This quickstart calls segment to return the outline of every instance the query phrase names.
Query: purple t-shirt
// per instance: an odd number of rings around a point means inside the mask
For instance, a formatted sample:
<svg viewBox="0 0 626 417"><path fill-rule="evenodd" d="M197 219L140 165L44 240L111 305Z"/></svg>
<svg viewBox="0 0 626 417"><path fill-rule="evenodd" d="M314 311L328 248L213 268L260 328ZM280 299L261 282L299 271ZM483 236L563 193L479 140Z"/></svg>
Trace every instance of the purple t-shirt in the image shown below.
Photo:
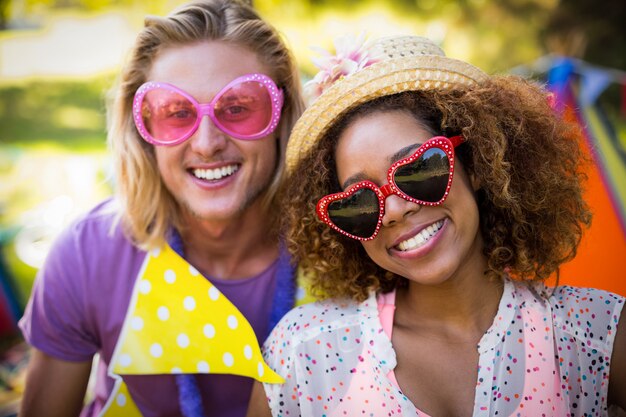
<svg viewBox="0 0 626 417"><path fill-rule="evenodd" d="M136 278L146 254L126 239L119 225L113 228L116 214L114 201L107 200L76 221L59 236L48 255L45 265L38 273L28 305L19 325L28 343L49 355L65 361L90 361L95 353L100 353L95 389L95 399L83 412L82 416L95 416L105 404L113 388L114 380L107 375L107 369L123 324ZM209 279L241 312L249 321L261 343L269 332L268 327L276 281L277 261L258 276L236 280ZM234 375L196 375L205 411L212 416L245 416L253 379ZM180 416L177 386L173 375L147 375L143 376L125 376L124 380L135 402L144 416Z"/></svg>

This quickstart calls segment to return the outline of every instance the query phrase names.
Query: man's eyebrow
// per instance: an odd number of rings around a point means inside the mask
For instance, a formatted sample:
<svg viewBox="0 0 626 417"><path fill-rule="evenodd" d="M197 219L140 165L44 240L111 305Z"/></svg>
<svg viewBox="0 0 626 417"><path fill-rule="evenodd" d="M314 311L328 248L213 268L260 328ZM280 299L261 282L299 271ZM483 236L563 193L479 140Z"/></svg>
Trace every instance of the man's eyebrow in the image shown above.
<svg viewBox="0 0 626 417"><path fill-rule="evenodd" d="M402 148L396 152L388 158L389 164L390 166L394 163L410 155L418 148L423 144L421 143L415 143ZM360 171L346 179L341 186L344 191L347 188L351 185L355 183L370 179L361 171Z"/></svg>

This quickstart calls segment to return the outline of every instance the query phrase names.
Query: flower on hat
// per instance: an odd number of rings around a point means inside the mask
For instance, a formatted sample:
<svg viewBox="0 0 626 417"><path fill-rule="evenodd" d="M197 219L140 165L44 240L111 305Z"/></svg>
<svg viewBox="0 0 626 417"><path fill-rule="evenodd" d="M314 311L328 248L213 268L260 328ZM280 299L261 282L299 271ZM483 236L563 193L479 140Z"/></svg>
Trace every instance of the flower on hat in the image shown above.
<svg viewBox="0 0 626 417"><path fill-rule="evenodd" d="M334 42L335 50L335 54L321 48L313 47L313 49L322 55L317 58L313 58L313 62L320 70L314 77L304 85L304 93L310 103L313 101L335 82L379 61L379 59L369 48L369 44L365 42L365 32L363 32L357 37L350 35L346 35L335 38Z"/></svg>

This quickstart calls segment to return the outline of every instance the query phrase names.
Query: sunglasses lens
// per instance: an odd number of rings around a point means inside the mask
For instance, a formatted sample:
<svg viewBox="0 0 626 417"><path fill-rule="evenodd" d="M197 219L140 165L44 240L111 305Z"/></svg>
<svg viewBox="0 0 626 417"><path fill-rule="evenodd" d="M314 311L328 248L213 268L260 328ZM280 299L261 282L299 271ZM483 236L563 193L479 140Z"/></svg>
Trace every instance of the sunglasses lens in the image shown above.
<svg viewBox="0 0 626 417"><path fill-rule="evenodd" d="M358 237L365 238L371 237L375 232L379 216L379 202L377 196L371 189L366 188L362 188L345 198L331 202L327 208L327 213L332 222L340 229L348 233Z"/></svg>
<svg viewBox="0 0 626 417"><path fill-rule="evenodd" d="M434 147L429 149L415 161L402 166L396 170L394 177L394 181L396 185L404 194L421 201L426 202L437 203L443 199L448 185L450 170L450 165L449 160L445 152L438 148Z"/></svg>
<svg viewBox="0 0 626 417"><path fill-rule="evenodd" d="M197 119L197 110L193 103L185 97L177 92L162 88L157 88L149 91L145 94L141 104L141 112L144 126L152 138L159 143L166 144L176 141L190 132L193 128Z"/></svg>
<svg viewBox="0 0 626 417"><path fill-rule="evenodd" d="M245 138L257 135L267 130L272 120L272 116L273 108L269 91L264 84L256 81L247 81L234 85L222 94L215 105L214 111L216 122L220 124L220 128L235 137Z"/></svg>

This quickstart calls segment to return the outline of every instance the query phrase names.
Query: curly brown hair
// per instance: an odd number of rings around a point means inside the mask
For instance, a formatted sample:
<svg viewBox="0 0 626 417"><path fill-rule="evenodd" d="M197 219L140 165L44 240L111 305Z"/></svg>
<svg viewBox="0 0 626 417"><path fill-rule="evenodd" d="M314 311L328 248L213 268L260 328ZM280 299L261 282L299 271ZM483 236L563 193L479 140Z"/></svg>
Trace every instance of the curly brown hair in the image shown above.
<svg viewBox="0 0 626 417"><path fill-rule="evenodd" d="M387 292L406 283L406 279L381 268L370 259L360 242L336 233L320 221L315 214L316 202L324 195L340 191L335 170L334 150L341 132L357 118L379 111L406 111L435 135L449 136L462 134L467 141L455 150L466 171L474 176L480 185L477 195L481 229L489 276L509 276L518 280L541 281L558 271L560 265L574 257L584 229L591 221L591 214L583 198L584 166L589 162L581 148L582 134L579 128L556 114L548 104L547 92L540 86L516 76L494 76L479 86L449 91L413 91L377 98L344 113L305 157L300 160L285 183L282 193L283 229L288 248L301 269L310 280L311 290L316 297L348 297L358 301L364 300L370 291Z"/></svg>

